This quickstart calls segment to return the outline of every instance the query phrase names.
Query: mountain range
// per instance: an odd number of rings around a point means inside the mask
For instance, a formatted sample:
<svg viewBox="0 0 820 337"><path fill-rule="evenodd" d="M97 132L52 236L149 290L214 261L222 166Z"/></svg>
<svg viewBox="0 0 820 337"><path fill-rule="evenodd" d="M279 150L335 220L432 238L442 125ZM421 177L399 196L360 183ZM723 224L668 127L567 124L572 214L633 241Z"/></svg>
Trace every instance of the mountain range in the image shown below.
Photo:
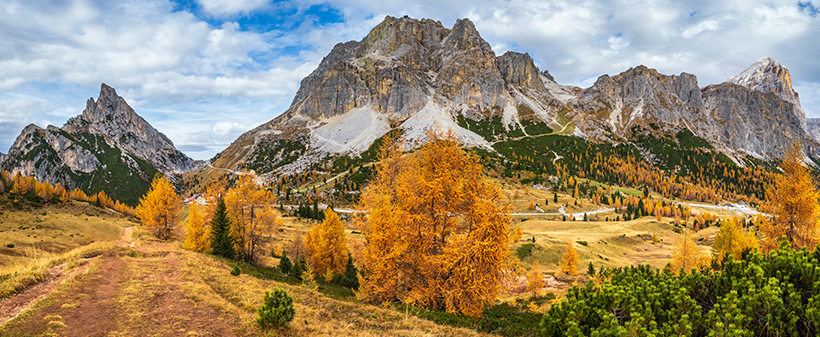
<svg viewBox="0 0 820 337"><path fill-rule="evenodd" d="M806 118L787 68L775 60L764 57L722 83L701 87L693 74L666 75L642 65L612 76L603 74L589 89L558 84L548 71L539 69L528 54L509 51L498 57L469 19L460 19L449 30L436 20L388 17L360 41L338 43L311 74L304 78L288 110L271 120L243 134L212 160L213 166L236 170L252 170L266 178L324 167L335 157L359 155L390 130L400 130L409 144L425 141L428 128L452 131L464 145L492 150L495 142L549 133L578 137L594 143L628 144L641 135L661 136L688 130L742 166L746 156L766 161L779 159L791 142L802 142L810 158L820 154L820 121ZM104 186L146 185L154 171L169 173L196 170L202 166L175 149L172 142L135 113L113 89L103 84L98 100L89 99L84 113L69 120L62 128L27 126L0 163L1 168L92 191Z"/></svg>

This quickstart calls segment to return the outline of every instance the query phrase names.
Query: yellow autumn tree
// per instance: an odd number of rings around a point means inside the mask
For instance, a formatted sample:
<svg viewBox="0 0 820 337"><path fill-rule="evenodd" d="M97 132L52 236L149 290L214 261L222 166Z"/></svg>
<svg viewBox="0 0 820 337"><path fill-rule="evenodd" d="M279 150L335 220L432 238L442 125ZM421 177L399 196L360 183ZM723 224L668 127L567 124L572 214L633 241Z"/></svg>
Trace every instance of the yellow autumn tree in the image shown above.
<svg viewBox="0 0 820 337"><path fill-rule="evenodd" d="M759 229L763 235L761 246L764 253L778 248L780 238L784 235L794 249L803 247L813 251L817 242L818 216L820 216L820 206L818 202L820 195L816 189L815 184L807 168L803 166L803 158L802 145L796 141L785 154L781 164L782 174L775 176L773 185L767 190L767 197L762 209L771 216Z"/></svg>
<svg viewBox="0 0 820 337"><path fill-rule="evenodd" d="M744 250L757 248L758 241L754 234L750 229L745 235L737 217L733 217L724 221L721 225L719 230L715 235L714 242L712 248L712 258L718 262L722 263L725 256L729 254L736 260L740 259L741 255Z"/></svg>
<svg viewBox="0 0 820 337"><path fill-rule="evenodd" d="M180 200L175 190L168 177L158 174L153 179L151 189L140 199L140 203L135 212L145 226L154 232L157 237L163 240L171 239L174 235L174 231L180 206Z"/></svg>
<svg viewBox="0 0 820 337"><path fill-rule="evenodd" d="M231 235L234 239L237 256L247 263L255 262L258 254L262 251L267 239L273 234L275 229L282 224L281 214L273 208L277 200L273 194L257 185L255 179L250 175L242 175L237 180L235 186L227 191L224 199L231 222Z"/></svg>
<svg viewBox="0 0 820 337"><path fill-rule="evenodd" d="M519 242L521 239L523 235L520 225L516 225L511 235L511 242L514 243Z"/></svg>
<svg viewBox="0 0 820 337"><path fill-rule="evenodd" d="M206 224L203 214L199 206L195 201L189 207L189 213L185 224L186 232L186 238L182 248L202 252L210 251L210 224Z"/></svg>
<svg viewBox="0 0 820 337"><path fill-rule="evenodd" d="M695 242L692 238L688 230L685 230L684 234L677 240L676 245L673 249L672 254L672 259L670 263L673 272L677 273L681 270L688 271L694 268L701 268L705 266L710 262L709 257L700 250Z"/></svg>
<svg viewBox="0 0 820 337"><path fill-rule="evenodd" d="M578 271L579 259L579 254L575 250L572 242L568 242L566 250L563 256L559 268L560 266L561 271L567 275L572 276L576 275Z"/></svg>
<svg viewBox="0 0 820 337"><path fill-rule="evenodd" d="M360 220L360 227L367 241L362 253L363 277L360 288L360 296L365 300L378 303L400 301L410 304L478 317L496 298L505 275L510 239L509 225L510 218L498 187L483 177L479 161L475 156L461 149L453 135L428 132L429 141L413 153L402 154L403 144L388 138L381 149L375 177L362 195L360 207L369 213Z"/></svg>
<svg viewBox="0 0 820 337"><path fill-rule="evenodd" d="M541 289L546 285L546 281L541 271L540 265L537 262L533 264L531 269L529 273L527 273L527 281L526 292L533 292L533 297L537 296Z"/></svg>
<svg viewBox="0 0 820 337"><path fill-rule="evenodd" d="M331 208L324 212L324 221L311 227L306 236L305 241L308 248L308 253L311 264L316 274L324 276L325 280L330 282L334 273L343 273L345 268L348 257L347 241L344 227L340 218Z"/></svg>

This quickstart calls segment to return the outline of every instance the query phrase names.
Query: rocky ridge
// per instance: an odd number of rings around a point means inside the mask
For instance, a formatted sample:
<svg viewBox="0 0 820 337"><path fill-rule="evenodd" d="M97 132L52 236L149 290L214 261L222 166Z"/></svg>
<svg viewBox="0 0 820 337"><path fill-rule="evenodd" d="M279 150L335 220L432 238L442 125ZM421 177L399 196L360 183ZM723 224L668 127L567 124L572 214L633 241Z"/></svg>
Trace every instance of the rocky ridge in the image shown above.
<svg viewBox="0 0 820 337"><path fill-rule="evenodd" d="M545 83L552 81L537 68L528 54L509 52L498 57L468 19L458 20L450 30L434 20L387 17L362 40L337 44L314 71L304 79L289 109L281 115L241 136L219 155L215 166L256 169L262 172L297 172L313 162L307 159L339 154L357 155L393 127L403 129L409 141L423 141L429 127L453 131L465 145L489 147L487 140L455 122L459 116L473 120L502 117L504 129L522 128L520 121L525 119L559 128L564 126L556 121L568 108L548 90ZM298 149L300 154L295 157L293 149Z"/></svg>
<svg viewBox="0 0 820 337"><path fill-rule="evenodd" d="M133 205L148 187L155 173L159 170L168 174L193 170L201 166L174 148L173 144L166 136L155 129L141 117L109 86L102 84L99 99L90 98L82 114L68 120L62 128L50 125L45 129L32 124L24 128L11 147L4 161L0 162L0 168L54 184L59 183L69 188L80 188L89 193L95 193L104 188L106 193Z"/></svg>
<svg viewBox="0 0 820 337"><path fill-rule="evenodd" d="M477 135L464 121L494 123L498 117L504 129L497 138L512 130L520 130L527 136L523 121L545 124L561 134L572 134L596 142L629 143L636 132L664 134L687 129L729 155L749 155L766 160L779 158L791 141L798 140L809 146L818 142L806 137L805 118L787 68L774 60L764 57L727 82L701 88L694 74L666 75L642 65L613 76L601 75L593 86L585 89L558 84L548 71L538 69L528 54L510 52L497 56L468 19L458 20L450 30L437 21L387 17L362 40L337 44L314 71L304 79L289 109L281 115L243 135L217 156L216 166L238 169L252 169L269 175L302 171L329 155L357 155L392 128L399 128L410 141L423 141L428 128L449 129L466 145L490 148L494 139Z"/></svg>

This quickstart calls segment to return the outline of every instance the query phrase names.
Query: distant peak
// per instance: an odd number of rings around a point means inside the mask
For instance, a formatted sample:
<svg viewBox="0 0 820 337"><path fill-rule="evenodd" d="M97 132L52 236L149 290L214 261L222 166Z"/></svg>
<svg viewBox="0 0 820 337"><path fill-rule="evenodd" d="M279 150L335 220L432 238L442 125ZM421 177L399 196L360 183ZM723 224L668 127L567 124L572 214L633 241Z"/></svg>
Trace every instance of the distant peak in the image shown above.
<svg viewBox="0 0 820 337"><path fill-rule="evenodd" d="M798 94L793 90L791 77L788 69L775 59L768 57L761 57L740 73L731 77L726 81L761 92L772 92L782 99L795 105L799 108L800 106Z"/></svg>

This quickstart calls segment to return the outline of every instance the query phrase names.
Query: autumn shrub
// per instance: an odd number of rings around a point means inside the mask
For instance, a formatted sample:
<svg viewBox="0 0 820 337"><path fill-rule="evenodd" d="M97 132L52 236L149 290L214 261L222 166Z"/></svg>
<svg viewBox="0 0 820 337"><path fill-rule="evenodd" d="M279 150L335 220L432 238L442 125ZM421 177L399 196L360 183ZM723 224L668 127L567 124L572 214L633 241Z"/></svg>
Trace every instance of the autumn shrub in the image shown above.
<svg viewBox="0 0 820 337"><path fill-rule="evenodd" d="M295 315L295 309L293 305L293 298L285 290L278 288L274 288L272 292L266 290L263 305L257 309L258 317L256 321L262 329L266 330L271 329L279 329L292 321Z"/></svg>

